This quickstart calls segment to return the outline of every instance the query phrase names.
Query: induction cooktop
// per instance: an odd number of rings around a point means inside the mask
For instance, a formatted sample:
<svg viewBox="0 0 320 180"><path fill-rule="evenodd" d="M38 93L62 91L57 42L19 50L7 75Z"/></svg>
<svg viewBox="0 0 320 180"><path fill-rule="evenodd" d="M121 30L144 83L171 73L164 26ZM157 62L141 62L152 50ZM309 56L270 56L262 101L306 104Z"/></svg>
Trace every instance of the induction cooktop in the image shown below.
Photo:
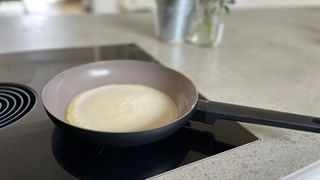
<svg viewBox="0 0 320 180"><path fill-rule="evenodd" d="M112 45L89 47L81 47L40 50L0 54L0 171L1 179L121 179L145 179L199 160L257 140L256 137L236 122L219 120L214 124L205 124L191 120L183 127L174 134L157 142L140 146L119 148L93 145L71 137L60 130L49 120L42 105L40 94L47 81L60 72L74 66L95 61L122 59L129 59L160 63L135 44L121 44L119 45ZM200 95L202 99L206 98Z"/></svg>

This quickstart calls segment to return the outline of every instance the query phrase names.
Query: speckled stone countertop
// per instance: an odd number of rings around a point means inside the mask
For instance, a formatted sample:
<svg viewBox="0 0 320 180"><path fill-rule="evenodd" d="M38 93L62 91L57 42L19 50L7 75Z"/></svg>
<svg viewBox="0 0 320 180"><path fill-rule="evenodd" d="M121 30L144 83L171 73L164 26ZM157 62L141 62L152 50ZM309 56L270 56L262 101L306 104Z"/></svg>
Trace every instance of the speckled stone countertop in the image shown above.
<svg viewBox="0 0 320 180"><path fill-rule="evenodd" d="M199 91L211 100L282 111L315 116L320 116L320 8L304 9L248 10L234 11L225 18L225 30L223 43L216 49L198 47L186 44L168 44L155 39L152 14L137 14L108 16L104 15L84 16L62 16L50 17L36 16L0 18L0 52L9 52L27 50L106 44L135 43L164 64L185 74L195 83ZM155 177L159 179L275 179L291 173L300 168L320 159L320 134L296 131L242 123L242 125L255 134L261 140L222 153Z"/></svg>

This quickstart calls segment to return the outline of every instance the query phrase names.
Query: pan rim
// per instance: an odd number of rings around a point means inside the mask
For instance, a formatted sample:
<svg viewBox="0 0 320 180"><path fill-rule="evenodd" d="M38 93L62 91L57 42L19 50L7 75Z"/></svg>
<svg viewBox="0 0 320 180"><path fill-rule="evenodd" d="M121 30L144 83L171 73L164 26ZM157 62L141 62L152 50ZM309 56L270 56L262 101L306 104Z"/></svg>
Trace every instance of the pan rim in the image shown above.
<svg viewBox="0 0 320 180"><path fill-rule="evenodd" d="M152 131L166 127L179 121L192 113L198 101L199 97L198 91L194 84L188 77L181 73L175 70L165 66L161 64L157 64L153 62L148 62L139 60L125 59L113 59L111 60L103 60L96 62L87 63L79 65L72 67L60 72L57 74L47 82L42 91L41 98L44 107L47 112L48 113L57 120L72 127L78 128L82 130L88 131L96 133L117 134L125 134L142 133ZM157 127L149 128L141 130L129 131L125 132L107 131L96 130L82 127L74 125L66 121L62 120L58 118L52 113L50 111L48 107L44 101L46 92L50 83L59 77L68 72L75 69L84 67L85 66L91 66L99 64L111 63L115 63L113 62L119 62L119 63L123 62L138 63L147 64L151 66L155 66L160 67L167 70L175 73L184 78L190 83L194 90L196 95L195 101L192 105L187 111L187 112L179 116L179 117L172 121L161 125Z"/></svg>

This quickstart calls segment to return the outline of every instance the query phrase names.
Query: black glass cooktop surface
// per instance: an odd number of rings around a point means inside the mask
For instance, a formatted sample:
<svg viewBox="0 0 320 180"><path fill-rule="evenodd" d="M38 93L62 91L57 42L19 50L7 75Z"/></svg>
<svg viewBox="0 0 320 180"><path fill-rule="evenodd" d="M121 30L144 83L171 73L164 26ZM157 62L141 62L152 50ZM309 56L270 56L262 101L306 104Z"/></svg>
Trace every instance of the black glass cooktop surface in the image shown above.
<svg viewBox="0 0 320 180"><path fill-rule="evenodd" d="M157 142L141 146L121 148L96 146L72 138L55 127L46 114L41 102L41 92L46 82L60 72L74 66L95 61L115 59L130 59L157 62L156 60L134 44L93 47L88 47L42 50L0 54L0 82L19 83L33 88L38 93L38 99L34 108L21 119L0 128L0 171L1 179L102 179L145 179L190 163L248 143L257 140L255 136L235 122L218 120L213 126L190 120L185 126L169 137ZM0 105L0 110L4 109L4 105Z"/></svg>

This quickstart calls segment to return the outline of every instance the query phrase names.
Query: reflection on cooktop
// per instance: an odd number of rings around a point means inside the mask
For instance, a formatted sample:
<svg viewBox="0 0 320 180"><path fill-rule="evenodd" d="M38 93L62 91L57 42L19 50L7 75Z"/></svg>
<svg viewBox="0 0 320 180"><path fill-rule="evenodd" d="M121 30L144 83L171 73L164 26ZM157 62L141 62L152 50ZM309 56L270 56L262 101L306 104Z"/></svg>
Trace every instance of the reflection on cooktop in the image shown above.
<svg viewBox="0 0 320 180"><path fill-rule="evenodd" d="M194 129L189 126L185 126L176 133L169 137L158 142L141 146L120 148L98 146L86 143L73 138L67 135L57 128L54 129L52 136L52 151L55 158L61 167L74 176L83 179L129 179L144 179L172 169L176 167L184 161L189 151L193 151L207 155L211 155L236 147L233 145L215 141L214 136L212 133L205 131L201 131Z"/></svg>
<svg viewBox="0 0 320 180"><path fill-rule="evenodd" d="M55 130L52 137L52 148L53 154L60 166L74 176L81 179L129 179L144 179L160 173L175 168L180 163L181 163L187 154L188 150L188 146L187 141L182 138L183 134L182 131L165 140L152 144L142 146L122 148L102 147L96 146L72 139L72 138L64 134L60 130L56 129Z"/></svg>

